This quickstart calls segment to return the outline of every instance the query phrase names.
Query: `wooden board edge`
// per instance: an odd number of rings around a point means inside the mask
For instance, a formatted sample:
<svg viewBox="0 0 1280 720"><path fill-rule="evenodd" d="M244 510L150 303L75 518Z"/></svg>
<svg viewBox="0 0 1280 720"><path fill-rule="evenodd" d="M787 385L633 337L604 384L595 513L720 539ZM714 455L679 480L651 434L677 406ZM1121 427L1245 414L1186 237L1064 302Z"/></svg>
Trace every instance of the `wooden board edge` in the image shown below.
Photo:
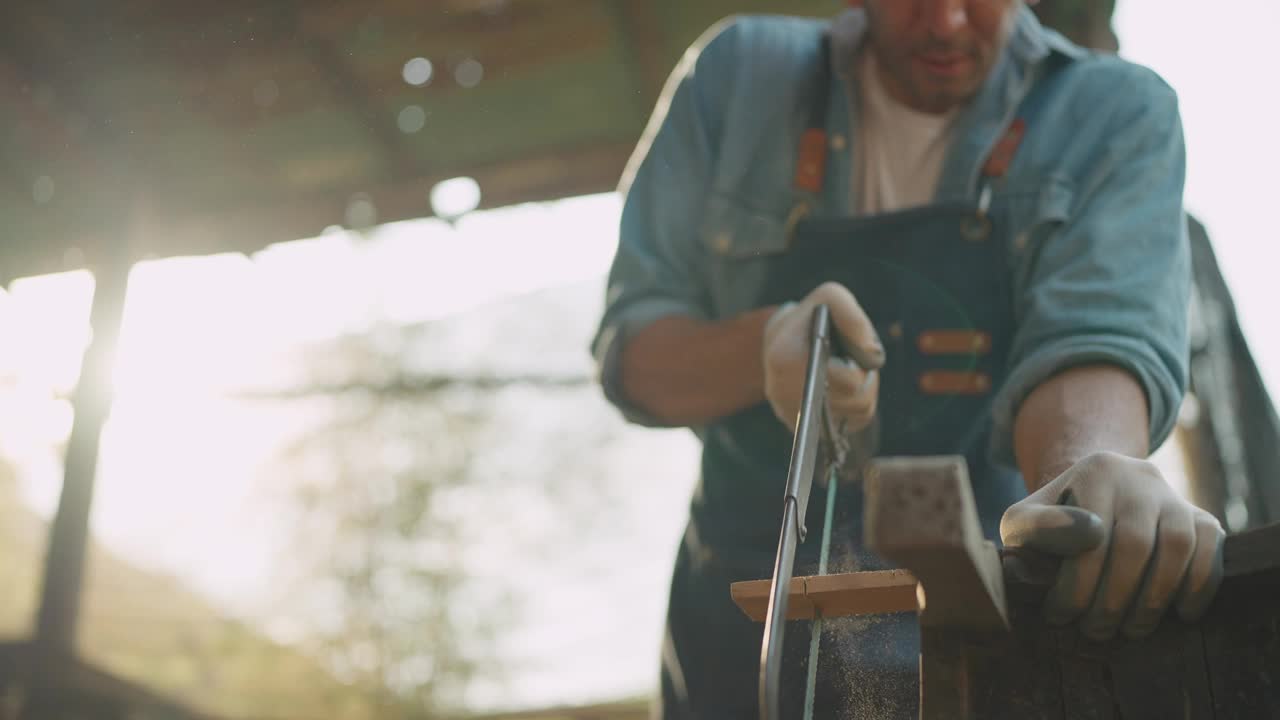
<svg viewBox="0 0 1280 720"><path fill-rule="evenodd" d="M917 581L913 574L904 569L800 577L792 579L788 599L788 620L813 619L818 611L825 617L891 613L917 610ZM771 579L736 582L730 585L730 594L735 603L750 620L763 622L767 613Z"/></svg>

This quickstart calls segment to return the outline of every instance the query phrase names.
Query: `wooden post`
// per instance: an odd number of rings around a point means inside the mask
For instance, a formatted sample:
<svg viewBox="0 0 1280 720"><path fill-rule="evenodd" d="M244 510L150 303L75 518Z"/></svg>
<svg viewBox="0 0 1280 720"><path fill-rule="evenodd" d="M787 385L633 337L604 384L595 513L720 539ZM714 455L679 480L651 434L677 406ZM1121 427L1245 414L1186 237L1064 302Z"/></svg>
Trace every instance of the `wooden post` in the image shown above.
<svg viewBox="0 0 1280 720"><path fill-rule="evenodd" d="M131 263L123 257L108 259L94 269L95 284L90 321L93 336L84 354L81 372L73 396L74 419L66 451L63 486L57 511L50 528L46 555L41 599L33 647L38 656L70 655L74 653L89 531L89 520L98 456L100 433L111 407L111 383L117 342Z"/></svg>

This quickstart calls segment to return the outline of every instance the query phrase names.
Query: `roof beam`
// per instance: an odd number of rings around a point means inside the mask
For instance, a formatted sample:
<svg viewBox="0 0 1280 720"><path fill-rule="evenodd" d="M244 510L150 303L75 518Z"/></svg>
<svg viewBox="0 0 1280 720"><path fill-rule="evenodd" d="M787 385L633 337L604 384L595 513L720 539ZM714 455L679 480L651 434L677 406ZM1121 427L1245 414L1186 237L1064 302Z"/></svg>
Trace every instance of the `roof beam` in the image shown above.
<svg viewBox="0 0 1280 720"><path fill-rule="evenodd" d="M104 120L108 115L88 102L84 93L85 76L75 65L64 60L52 61L40 51L31 26L34 14L15 13L10 4L0 3L0 63L5 62L12 67L16 79L25 86L26 91L10 99L17 107L17 114L25 118L27 127L37 134L38 153L71 152L95 165L98 151L90 149L113 146L120 138ZM74 116L84 119L84 138L79 138L68 128L67 119ZM39 107L32 99L32 93L44 89L49 91Z"/></svg>
<svg viewBox="0 0 1280 720"><path fill-rule="evenodd" d="M611 8L614 18L615 29L631 72L639 101L637 110L647 116L665 84L670 71L664 51L665 38L654 10L655 0L611 0Z"/></svg>
<svg viewBox="0 0 1280 720"><path fill-rule="evenodd" d="M333 46L326 42L302 37L301 43L308 57L329 80L334 98L340 105L344 106L367 127L381 150L385 164L393 178L409 178L421 173L422 169L415 160L416 152L399 130L395 120L389 113L384 113L381 105L359 80L356 75Z"/></svg>
<svg viewBox="0 0 1280 720"><path fill-rule="evenodd" d="M629 141L574 145L566 148L552 148L534 155L506 159L493 164L380 183L373 186L310 195L291 201L273 201L262 206L177 214L164 204L152 207L146 233L130 251L136 258L204 255L227 252L253 253L272 244L318 236L327 226L343 225L348 203L355 192L363 192L374 205L379 223L431 217L428 192L436 183L458 174L470 175L482 189L481 210L534 201L542 201L613 191L634 145ZM48 221L55 224L27 227L25 235L50 239L39 245L20 245L8 250L0 267L0 286L16 278L68 270L61 259L66 248L76 244L88 258L99 257L105 248L102 228L83 224L94 222L94 216L55 216Z"/></svg>

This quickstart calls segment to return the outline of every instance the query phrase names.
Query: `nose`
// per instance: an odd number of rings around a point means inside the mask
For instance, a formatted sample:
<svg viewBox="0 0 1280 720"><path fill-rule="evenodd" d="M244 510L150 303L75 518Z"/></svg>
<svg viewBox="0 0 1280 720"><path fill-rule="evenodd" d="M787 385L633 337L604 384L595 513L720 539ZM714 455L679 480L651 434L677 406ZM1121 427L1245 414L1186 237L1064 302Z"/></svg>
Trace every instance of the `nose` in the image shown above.
<svg viewBox="0 0 1280 720"><path fill-rule="evenodd" d="M924 4L925 24L932 35L943 38L950 37L965 30L969 26L968 0L927 0Z"/></svg>

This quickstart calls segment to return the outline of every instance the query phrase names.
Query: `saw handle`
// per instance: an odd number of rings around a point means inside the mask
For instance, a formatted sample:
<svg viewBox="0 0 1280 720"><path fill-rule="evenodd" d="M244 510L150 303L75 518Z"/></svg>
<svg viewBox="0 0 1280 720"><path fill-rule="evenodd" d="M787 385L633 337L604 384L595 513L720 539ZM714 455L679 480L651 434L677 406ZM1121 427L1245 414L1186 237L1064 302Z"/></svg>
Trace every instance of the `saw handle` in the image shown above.
<svg viewBox="0 0 1280 720"><path fill-rule="evenodd" d="M1062 563L1062 557L1025 547L1012 548L1006 547L1000 550L1003 571L1007 584L1018 584L1039 588L1047 588L1053 584Z"/></svg>
<svg viewBox="0 0 1280 720"><path fill-rule="evenodd" d="M824 410L826 401L826 370L831 350L832 327L829 308L824 304L816 306L811 317L809 338L810 350L806 368L801 407L795 432L784 497L780 538L772 578L761 649L758 700L761 720L775 720L782 717L779 711L781 671L789 594L796 551L806 535L806 512L815 473L819 468L819 452L829 417Z"/></svg>

